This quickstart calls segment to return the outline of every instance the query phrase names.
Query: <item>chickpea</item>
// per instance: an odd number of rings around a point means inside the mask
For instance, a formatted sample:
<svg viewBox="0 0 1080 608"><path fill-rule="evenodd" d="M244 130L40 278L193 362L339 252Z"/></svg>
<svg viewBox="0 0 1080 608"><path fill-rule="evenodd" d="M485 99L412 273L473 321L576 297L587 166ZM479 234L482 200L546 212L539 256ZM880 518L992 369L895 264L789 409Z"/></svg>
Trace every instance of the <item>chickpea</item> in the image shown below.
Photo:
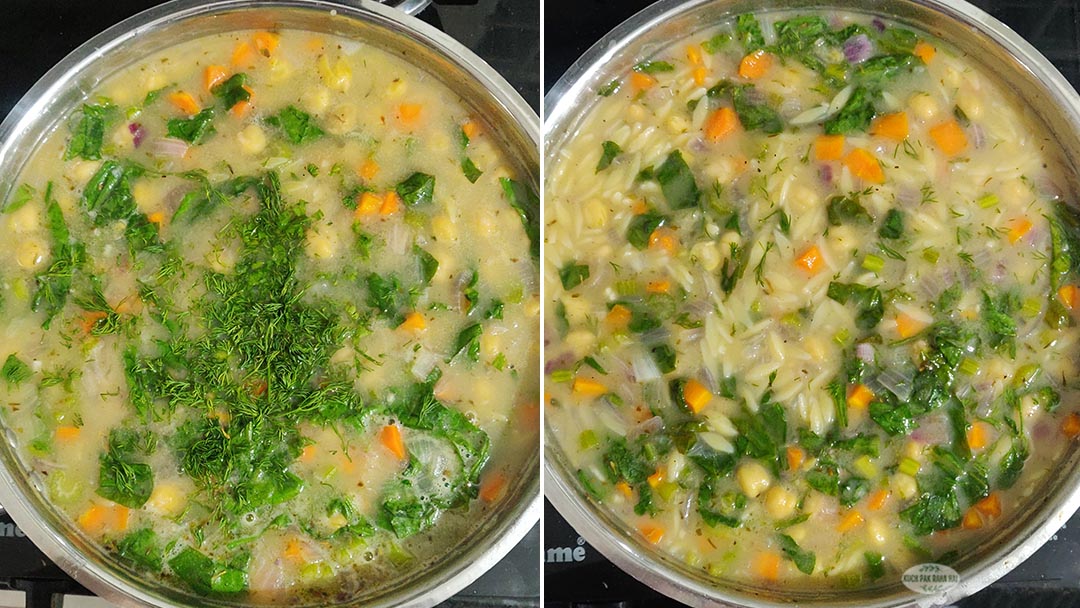
<svg viewBox="0 0 1080 608"><path fill-rule="evenodd" d="M19 244L17 255L17 262L20 267L27 269L34 269L41 265L44 260L45 249L41 242L37 239L29 239Z"/></svg>
<svg viewBox="0 0 1080 608"><path fill-rule="evenodd" d="M958 93L956 104L967 117L972 120L979 120L983 114L983 108L982 103L978 96L967 92Z"/></svg>
<svg viewBox="0 0 1080 608"><path fill-rule="evenodd" d="M335 232L329 229L324 229L322 232L308 231L307 240L307 251L310 256L319 259L327 259L335 257L339 248L339 240Z"/></svg>
<svg viewBox="0 0 1080 608"><path fill-rule="evenodd" d="M325 111L328 106L330 97L330 92L325 86L317 86L307 90L302 96L300 101L303 108L312 114L318 115Z"/></svg>
<svg viewBox="0 0 1080 608"><path fill-rule="evenodd" d="M915 479L909 475L902 473L897 473L891 478L890 487L896 491L900 498L906 500L914 497L918 492L917 484Z"/></svg>
<svg viewBox="0 0 1080 608"><path fill-rule="evenodd" d="M607 223L608 217L608 207L602 200L594 198L589 200L584 207L584 216L586 226L592 229L597 229L601 228Z"/></svg>
<svg viewBox="0 0 1080 608"><path fill-rule="evenodd" d="M40 224L40 211L34 204L27 204L10 213L7 224L10 231L20 234L25 234L37 230Z"/></svg>
<svg viewBox="0 0 1080 608"><path fill-rule="evenodd" d="M924 93L917 93L910 98L908 103L913 113L920 119L924 121L931 121L938 115L940 108L938 102L930 96Z"/></svg>
<svg viewBox="0 0 1080 608"><path fill-rule="evenodd" d="M237 134L237 139L242 151L246 154L251 155L256 155L260 153L265 149L267 142L266 134L262 128L255 124L251 124Z"/></svg>
<svg viewBox="0 0 1080 608"><path fill-rule="evenodd" d="M356 126L357 118L357 110L354 104L346 103L335 107L327 120L327 130L332 133L338 135L344 134L352 130Z"/></svg>
<svg viewBox="0 0 1080 608"><path fill-rule="evenodd" d="M796 495L782 486L777 485L770 488L765 495L765 508L769 515L775 519L785 519L791 517L795 512L797 505L797 499Z"/></svg>
<svg viewBox="0 0 1080 608"><path fill-rule="evenodd" d="M751 498L755 498L770 487L771 482L768 470L762 465L754 460L740 465L736 471L736 478L744 494Z"/></svg>
<svg viewBox="0 0 1080 608"><path fill-rule="evenodd" d="M628 119L632 122L641 122L646 118L647 114L646 110L640 104L632 104L627 110L626 114Z"/></svg>

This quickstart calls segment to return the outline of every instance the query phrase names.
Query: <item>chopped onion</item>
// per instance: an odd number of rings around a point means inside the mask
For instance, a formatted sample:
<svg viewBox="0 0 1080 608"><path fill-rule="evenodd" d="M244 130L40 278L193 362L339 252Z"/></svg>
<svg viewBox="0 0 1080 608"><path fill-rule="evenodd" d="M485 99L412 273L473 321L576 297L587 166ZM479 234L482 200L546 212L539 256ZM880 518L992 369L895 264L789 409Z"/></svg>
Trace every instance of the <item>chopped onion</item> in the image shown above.
<svg viewBox="0 0 1080 608"><path fill-rule="evenodd" d="M641 343L648 345L653 345L666 342L670 336L670 332L667 328L659 327L644 332L640 334Z"/></svg>
<svg viewBox="0 0 1080 608"><path fill-rule="evenodd" d="M661 379L661 374L659 369L651 355L645 352L640 352L635 354L631 361L632 368L635 381L639 383L652 381Z"/></svg>
<svg viewBox="0 0 1080 608"><path fill-rule="evenodd" d="M634 426L630 436L634 436L642 434L650 434L658 432L662 430L664 426L663 419L658 416L654 416Z"/></svg>
<svg viewBox="0 0 1080 608"><path fill-rule="evenodd" d="M410 239L410 230L404 222L398 221L394 221L391 225L386 235L386 244L388 251L399 256L404 255L407 251Z"/></svg>
<svg viewBox="0 0 1080 608"><path fill-rule="evenodd" d="M849 63L856 64L863 62L870 58L873 52L872 45L868 37L864 34L859 34L846 40L843 45L843 50L845 57Z"/></svg>
<svg viewBox="0 0 1080 608"><path fill-rule="evenodd" d="M726 453L734 453L734 446L721 434L713 432L703 432L698 434L698 436L703 442L716 451Z"/></svg>
<svg viewBox="0 0 1080 608"><path fill-rule="evenodd" d="M130 123L128 126L129 133L132 135L134 147L139 148L146 135L146 131L140 123Z"/></svg>
<svg viewBox="0 0 1080 608"><path fill-rule="evenodd" d="M910 398L912 391L913 376L903 372L896 366L891 366L881 373L876 379L877 383L883 388L894 394L901 401L906 401Z"/></svg>
<svg viewBox="0 0 1080 608"><path fill-rule="evenodd" d="M970 130L972 137L972 146L979 149L985 146L985 133L981 125L975 123L971 125Z"/></svg>
<svg viewBox="0 0 1080 608"><path fill-rule="evenodd" d="M411 371L415 378L420 381L426 380L438 363L443 357L429 350L421 349L415 357Z"/></svg>
<svg viewBox="0 0 1080 608"><path fill-rule="evenodd" d="M533 294L537 292L538 284L538 275L535 263L530 258L526 257L515 263L515 267L518 273L523 289L526 294Z"/></svg>
<svg viewBox="0 0 1080 608"><path fill-rule="evenodd" d="M628 431L627 425L620 415L612 407L602 407L599 412L599 417L602 423L614 434L618 436L626 436Z"/></svg>
<svg viewBox="0 0 1080 608"><path fill-rule="evenodd" d="M862 342L856 345L855 352L856 356L865 363L870 364L874 364L874 346L866 342Z"/></svg>
<svg viewBox="0 0 1080 608"><path fill-rule="evenodd" d="M160 138L151 141L151 154L157 156L176 158L183 158L189 149L189 145L184 141L174 138Z"/></svg>

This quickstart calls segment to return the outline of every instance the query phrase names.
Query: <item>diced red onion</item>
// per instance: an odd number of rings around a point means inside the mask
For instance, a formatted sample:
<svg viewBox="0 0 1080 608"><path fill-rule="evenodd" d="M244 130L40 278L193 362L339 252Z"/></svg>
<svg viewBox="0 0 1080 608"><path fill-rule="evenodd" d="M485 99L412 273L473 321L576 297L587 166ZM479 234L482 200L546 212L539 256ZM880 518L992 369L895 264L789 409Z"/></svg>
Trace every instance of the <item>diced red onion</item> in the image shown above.
<svg viewBox="0 0 1080 608"><path fill-rule="evenodd" d="M843 51L846 59L849 63L856 64L863 62L870 58L873 52L872 45L868 37L864 34L859 34L846 40L843 45Z"/></svg>
<svg viewBox="0 0 1080 608"><path fill-rule="evenodd" d="M545 365L545 375L549 375L554 371L565 368L574 361L574 356L572 352L567 351L560 355L548 360Z"/></svg>
<svg viewBox="0 0 1080 608"><path fill-rule="evenodd" d="M130 123L128 126L129 133L132 135L134 148L140 147L146 135L146 131L140 123Z"/></svg>
<svg viewBox="0 0 1080 608"><path fill-rule="evenodd" d="M626 436L628 431L628 426L621 416L616 410L609 406L600 408L598 415L601 421L611 432L617 436Z"/></svg>
<svg viewBox="0 0 1080 608"><path fill-rule="evenodd" d="M658 432L662 430L664 426L663 419L659 416L654 416L636 425L632 430L630 434L630 438L642 434L650 434Z"/></svg>
<svg viewBox="0 0 1080 608"><path fill-rule="evenodd" d="M189 145L185 142L181 140L173 138L161 138L151 141L151 155L173 158L183 158L189 149Z"/></svg>
<svg viewBox="0 0 1080 608"><path fill-rule="evenodd" d="M874 364L874 346L866 342L862 342L856 345L855 352L856 356L865 363L870 364Z"/></svg>
<svg viewBox="0 0 1080 608"><path fill-rule="evenodd" d="M895 367L890 367L881 373L875 380L881 387L897 396L900 401L906 401L910 398L912 391L913 377L910 375L901 371Z"/></svg>
<svg viewBox="0 0 1080 608"><path fill-rule="evenodd" d="M438 363L443 357L431 351L424 349L419 352L415 357L411 371L416 379L422 381L426 379L434 369Z"/></svg>
<svg viewBox="0 0 1080 608"><path fill-rule="evenodd" d="M692 139L689 145L690 149L696 152L705 152L708 148L708 146L704 139L700 137L695 137L697 138Z"/></svg>
<svg viewBox="0 0 1080 608"><path fill-rule="evenodd" d="M985 143L985 133L980 124L973 123L970 128L972 139L972 144L975 148L980 149L984 147Z"/></svg>
<svg viewBox="0 0 1080 608"><path fill-rule="evenodd" d="M871 23L874 29L879 32L884 32L886 26L884 22L879 18L874 18Z"/></svg>
<svg viewBox="0 0 1080 608"><path fill-rule="evenodd" d="M823 164L819 168L818 174L820 179L824 184L831 185L833 180L833 171L831 165Z"/></svg>

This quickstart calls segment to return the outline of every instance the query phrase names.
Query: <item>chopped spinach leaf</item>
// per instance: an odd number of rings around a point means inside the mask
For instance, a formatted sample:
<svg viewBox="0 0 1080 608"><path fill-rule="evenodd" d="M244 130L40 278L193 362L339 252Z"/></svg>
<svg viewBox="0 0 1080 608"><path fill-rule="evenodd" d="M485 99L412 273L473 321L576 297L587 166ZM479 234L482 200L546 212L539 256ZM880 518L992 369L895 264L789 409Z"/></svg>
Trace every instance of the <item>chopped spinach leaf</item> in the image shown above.
<svg viewBox="0 0 1080 608"><path fill-rule="evenodd" d="M266 119L267 123L280 129L289 141L296 145L300 145L318 139L324 135L324 131L318 126L310 115L290 104L277 114Z"/></svg>
<svg viewBox="0 0 1080 608"><path fill-rule="evenodd" d="M613 141L604 141L602 144L602 155L597 165L595 172L598 173L610 166L615 157L622 153L621 147Z"/></svg>

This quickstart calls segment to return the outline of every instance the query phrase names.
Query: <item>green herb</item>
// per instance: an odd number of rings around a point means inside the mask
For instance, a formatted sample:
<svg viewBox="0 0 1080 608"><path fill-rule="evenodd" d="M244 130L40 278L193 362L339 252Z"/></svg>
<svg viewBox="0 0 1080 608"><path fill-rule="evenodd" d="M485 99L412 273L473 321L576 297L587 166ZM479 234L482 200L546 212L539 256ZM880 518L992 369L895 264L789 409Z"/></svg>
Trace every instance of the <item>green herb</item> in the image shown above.
<svg viewBox="0 0 1080 608"><path fill-rule="evenodd" d="M494 299L483 316L486 319L503 319L504 303L498 299Z"/></svg>
<svg viewBox="0 0 1080 608"><path fill-rule="evenodd" d="M64 155L66 161L77 157L87 160L100 160L107 118L114 107L106 105L93 105L83 104L81 111L81 117L73 132Z"/></svg>
<svg viewBox="0 0 1080 608"><path fill-rule="evenodd" d="M1015 337L1017 333L1016 321L1010 316L1020 308L1019 297L1013 292L1005 292L994 298L984 291L982 301L981 319L989 336L989 344L994 348L1002 348L1015 357Z"/></svg>
<svg viewBox="0 0 1080 608"><path fill-rule="evenodd" d="M324 135L324 131L318 126L310 115L290 104L277 114L266 119L267 124L279 128L290 142L299 145L313 141L320 138Z"/></svg>
<svg viewBox="0 0 1080 608"><path fill-rule="evenodd" d="M202 553L190 547L185 547L182 551L170 559L168 563L169 567L178 578L196 591L203 594L218 593L230 594L244 592L248 586L248 576L244 570L217 563Z"/></svg>
<svg viewBox="0 0 1080 608"><path fill-rule="evenodd" d="M621 81L617 79L614 79L607 84L597 89L597 95L604 97L608 97L617 92L621 85Z"/></svg>
<svg viewBox="0 0 1080 608"><path fill-rule="evenodd" d="M735 34L740 43L748 53L765 47L765 42L761 27L758 21L754 15L749 13L737 15Z"/></svg>
<svg viewBox="0 0 1080 608"><path fill-rule="evenodd" d="M250 91L245 87L247 80L247 75L243 73L236 73L229 78L217 84L211 89L211 93L216 97L221 99L226 110L233 108L238 103L249 101L251 97Z"/></svg>
<svg viewBox="0 0 1080 608"><path fill-rule="evenodd" d="M857 132L863 132L867 130L876 112L873 103L872 97L866 88L860 86L855 88L847 102L836 115L824 122L824 133L831 135L845 134Z"/></svg>
<svg viewBox="0 0 1080 608"><path fill-rule="evenodd" d="M732 40L732 36L727 33L718 33L707 40L701 43L702 48L706 53L715 54L724 49Z"/></svg>
<svg viewBox="0 0 1080 608"><path fill-rule="evenodd" d="M470 360L474 362L478 361L480 344L479 340L483 330L482 325L476 323L466 327L459 333L452 351L451 360L458 355L463 354Z"/></svg>
<svg viewBox="0 0 1080 608"><path fill-rule="evenodd" d="M779 56L797 58L812 69L819 70L822 62L813 54L812 50L815 43L829 32L829 25L821 16L799 16L787 20L779 21L774 25L777 36L777 40L774 49Z"/></svg>
<svg viewBox="0 0 1080 608"><path fill-rule="evenodd" d="M676 370L677 364L677 355L675 350L670 345L664 344L651 347L650 352L659 369L663 373L670 373Z"/></svg>
<svg viewBox="0 0 1080 608"><path fill-rule="evenodd" d="M71 289L75 268L81 264L84 255L82 246L71 242L68 228L61 209L52 195L52 181L47 186L45 197L47 226L52 239L52 261L45 271L34 276L37 288L31 301L31 310L36 311L44 309L46 317L41 327L48 330L54 317L62 311L66 303L67 297Z"/></svg>
<svg viewBox="0 0 1080 608"><path fill-rule="evenodd" d="M642 250L648 247L650 237L655 230L669 221L667 217L654 212L648 212L643 214L634 216L630 222L627 231L627 239L630 244L637 249Z"/></svg>
<svg viewBox="0 0 1080 608"><path fill-rule="evenodd" d="M868 88L876 90L881 88L889 81L906 71L910 71L921 64L921 60L910 54L895 54L874 57L860 64L855 71L855 77Z"/></svg>
<svg viewBox="0 0 1080 608"><path fill-rule="evenodd" d="M409 206L423 205L430 204L433 199L435 184L435 180L434 176L424 173L416 172L397 185L395 189L399 197Z"/></svg>
<svg viewBox="0 0 1080 608"><path fill-rule="evenodd" d="M847 507L851 507L869 493L870 487L870 482L865 479L857 477L851 477L840 483L840 501L843 506Z"/></svg>
<svg viewBox="0 0 1080 608"><path fill-rule="evenodd" d="M880 553L872 552L864 552L864 557L867 568L867 573L871 580L876 580L885 575L884 557Z"/></svg>
<svg viewBox="0 0 1080 608"><path fill-rule="evenodd" d="M151 528L143 528L126 536L119 541L116 548L117 553L122 559L142 568L158 573L163 567L163 551L156 534Z"/></svg>
<svg viewBox="0 0 1080 608"><path fill-rule="evenodd" d="M396 323L400 322L402 318L402 309L411 308L415 303L415 294L403 286L399 278L395 274L382 275L371 273L367 276L366 283L368 290L367 304L376 310L377 315L381 317Z"/></svg>
<svg viewBox="0 0 1080 608"><path fill-rule="evenodd" d="M662 61L643 61L633 66L633 70L645 74L651 74L674 71L674 66L668 62Z"/></svg>
<svg viewBox="0 0 1080 608"><path fill-rule="evenodd" d="M154 487L153 472L148 464L133 461L138 452L144 452L131 437L133 432L115 429L110 432L108 450L100 456L99 486L97 492L102 497L130 508L141 508L150 497Z"/></svg>
<svg viewBox="0 0 1080 608"><path fill-rule="evenodd" d="M106 160L85 186L81 199L81 205L91 214L94 226L102 226L110 222L127 219L138 211L131 191L131 180L141 175L143 171L140 167L133 165L125 166L114 160Z"/></svg>
<svg viewBox="0 0 1080 608"><path fill-rule="evenodd" d="M730 255L725 259L721 268L720 285L726 295L730 295L738 282L744 274L749 261L751 250L750 248L737 243L730 243Z"/></svg>
<svg viewBox="0 0 1080 608"><path fill-rule="evenodd" d="M540 246L540 229L539 225L540 217L540 204L539 197L534 189L523 183L505 177L499 179L505 195L510 205L518 212L531 244L531 255L535 258L539 258Z"/></svg>
<svg viewBox="0 0 1080 608"><path fill-rule="evenodd" d="M472 160L466 156L461 160L461 168L464 175L471 183L475 183L484 172L478 169Z"/></svg>
<svg viewBox="0 0 1080 608"><path fill-rule="evenodd" d="M414 246L413 251L417 257L420 270L420 275L422 283L426 285L430 285L431 281L435 275L439 267L439 263L437 259L425 250L418 246Z"/></svg>
<svg viewBox="0 0 1080 608"><path fill-rule="evenodd" d="M796 566L798 570L808 575L813 573L816 563L815 553L804 550L789 536L785 534L780 534L777 536L780 548L783 552Z"/></svg>
<svg viewBox="0 0 1080 608"><path fill-rule="evenodd" d="M3 209L3 213L10 213L22 207L31 201L38 192L35 188L27 183L23 183L17 188L8 201L7 205Z"/></svg>
<svg viewBox="0 0 1080 608"><path fill-rule="evenodd" d="M167 136L182 140L194 145L199 145L216 132L212 123L215 115L214 108L207 108L187 119L178 118L170 119L167 123Z"/></svg>
<svg viewBox="0 0 1080 608"><path fill-rule="evenodd" d="M8 356L0 370L0 374L9 386L17 386L32 376L30 368L13 353Z"/></svg>
<svg viewBox="0 0 1080 608"><path fill-rule="evenodd" d="M91 294L85 298L76 298L75 303L86 311L96 313L103 313L101 317L96 319L91 326L90 334L97 336L117 333L121 327L120 315L110 306L104 297L100 281L97 277L91 277Z"/></svg>
<svg viewBox="0 0 1080 608"><path fill-rule="evenodd" d="M602 155L597 165L595 172L598 173L610 166L615 157L622 153L622 150L620 146L614 142L610 141L604 141L602 144Z"/></svg>
<svg viewBox="0 0 1080 608"><path fill-rule="evenodd" d="M860 202L858 194L850 194L844 196L838 195L831 198L827 205L827 215L830 226L838 226L848 222L859 224L873 224L873 218Z"/></svg>
<svg viewBox="0 0 1080 608"><path fill-rule="evenodd" d="M763 102L755 102L755 87L749 84L731 88L731 97L734 109L742 126L749 131L760 130L767 134L779 134L783 129L783 122L778 112Z"/></svg>
<svg viewBox="0 0 1080 608"><path fill-rule="evenodd" d="M913 31L902 28L895 27L891 27L876 36L876 42L879 48L886 53L912 53L918 41L918 37Z"/></svg>
<svg viewBox="0 0 1080 608"><path fill-rule="evenodd" d="M884 314L884 306L881 291L875 287L869 287L855 283L842 283L834 281L829 284L827 293L828 297L842 304L846 304L850 302L856 306L857 310L856 319L856 326L867 331L871 330L879 324Z"/></svg>
<svg viewBox="0 0 1080 608"><path fill-rule="evenodd" d="M888 239L899 239L903 235L904 229L904 213L898 209L890 209L887 213L883 221L878 233L881 238Z"/></svg>
<svg viewBox="0 0 1080 608"><path fill-rule="evenodd" d="M710 472L699 486L697 501L697 511L703 521L712 528L721 525L732 528L739 528L743 522L743 512L747 503L746 495L730 492L718 496L715 487L717 478L729 473L735 466L734 459L729 455L723 455L721 459L722 465L716 472Z"/></svg>
<svg viewBox="0 0 1080 608"><path fill-rule="evenodd" d="M659 184L664 195L672 209L681 209L691 207L697 204L701 194L692 171L683 158L681 151L675 149L667 157L664 162L655 172L655 179Z"/></svg>
<svg viewBox="0 0 1080 608"><path fill-rule="evenodd" d="M238 176L223 181L215 185L211 184L205 173L201 171L192 171L181 175L186 178L197 183L196 188L184 195L172 217L173 223L182 220L190 223L207 216L216 209L249 190L257 187L261 180L253 176Z"/></svg>
<svg viewBox="0 0 1080 608"><path fill-rule="evenodd" d="M572 262L563 266L559 272L560 279L564 289L568 291L578 286L590 276L588 265L580 265Z"/></svg>

